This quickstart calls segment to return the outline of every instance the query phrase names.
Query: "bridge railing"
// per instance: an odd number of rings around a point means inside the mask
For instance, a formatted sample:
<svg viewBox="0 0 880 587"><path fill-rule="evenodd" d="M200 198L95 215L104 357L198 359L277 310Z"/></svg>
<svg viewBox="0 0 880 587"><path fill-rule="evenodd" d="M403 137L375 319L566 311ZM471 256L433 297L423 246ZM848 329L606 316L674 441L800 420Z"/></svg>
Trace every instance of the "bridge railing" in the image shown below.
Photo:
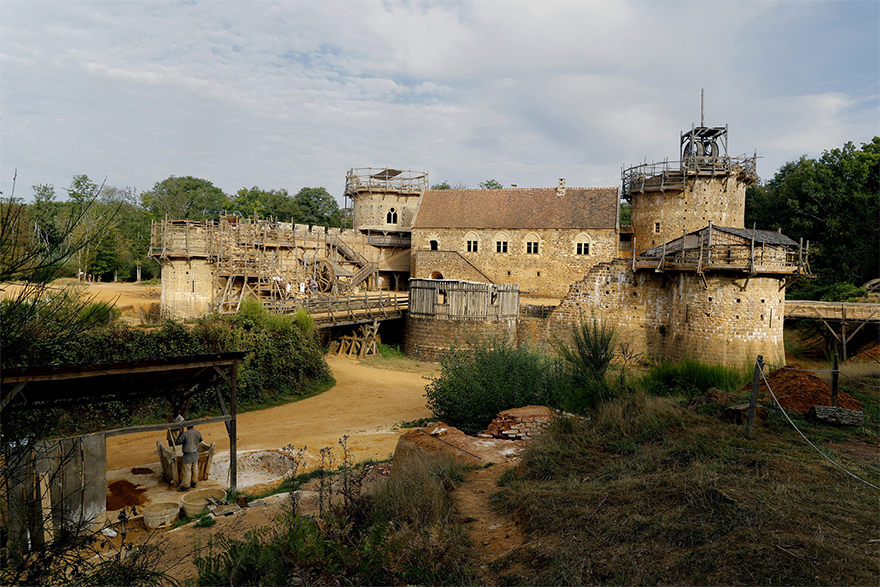
<svg viewBox="0 0 880 587"><path fill-rule="evenodd" d="M805 300L785 300L785 319L816 319L832 321L880 322L880 304L845 302L829 302Z"/></svg>
<svg viewBox="0 0 880 587"><path fill-rule="evenodd" d="M397 318L408 308L408 298L381 293L375 294L366 294L355 296L320 296L309 298L265 301L263 306L273 313L293 314L302 308L308 313L319 327L357 323Z"/></svg>

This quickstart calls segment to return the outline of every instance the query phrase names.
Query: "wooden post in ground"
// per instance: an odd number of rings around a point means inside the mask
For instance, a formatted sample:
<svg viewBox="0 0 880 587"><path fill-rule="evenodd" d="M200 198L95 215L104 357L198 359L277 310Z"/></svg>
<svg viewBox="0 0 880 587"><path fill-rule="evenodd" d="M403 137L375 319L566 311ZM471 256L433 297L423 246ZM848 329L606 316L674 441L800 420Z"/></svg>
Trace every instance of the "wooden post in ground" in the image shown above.
<svg viewBox="0 0 880 587"><path fill-rule="evenodd" d="M231 388L231 414L232 418L229 422L230 458L229 464L230 484L230 491L234 493L237 489L237 424L236 420L237 416L237 388L238 364L233 364L231 376L232 383Z"/></svg>
<svg viewBox="0 0 880 587"><path fill-rule="evenodd" d="M830 404L831 407L835 407L837 402L839 383L839 368L837 352L835 348L833 355L833 365L831 385Z"/></svg>
<svg viewBox="0 0 880 587"><path fill-rule="evenodd" d="M762 373L763 361L763 355L757 355L753 377L752 388L744 433L746 438L750 438L753 427L757 401L758 389Z"/></svg>

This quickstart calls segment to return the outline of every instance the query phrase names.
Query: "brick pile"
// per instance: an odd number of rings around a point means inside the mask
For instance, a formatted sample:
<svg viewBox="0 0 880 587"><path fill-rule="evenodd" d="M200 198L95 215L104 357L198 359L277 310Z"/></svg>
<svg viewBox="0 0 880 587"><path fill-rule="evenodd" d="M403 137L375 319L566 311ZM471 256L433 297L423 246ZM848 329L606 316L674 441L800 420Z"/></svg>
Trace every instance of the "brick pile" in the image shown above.
<svg viewBox="0 0 880 587"><path fill-rule="evenodd" d="M549 425L555 416L555 412L546 406L527 406L501 412L479 436L485 438L502 438L514 440L533 438L540 435Z"/></svg>

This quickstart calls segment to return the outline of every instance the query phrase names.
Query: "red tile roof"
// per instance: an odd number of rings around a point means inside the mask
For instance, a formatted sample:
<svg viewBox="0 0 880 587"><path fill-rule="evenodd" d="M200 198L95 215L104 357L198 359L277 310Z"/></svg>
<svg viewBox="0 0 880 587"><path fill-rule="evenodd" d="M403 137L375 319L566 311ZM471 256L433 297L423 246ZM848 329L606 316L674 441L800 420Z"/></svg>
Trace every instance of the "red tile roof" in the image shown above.
<svg viewBox="0 0 880 587"><path fill-rule="evenodd" d="M454 190L427 190L421 198L418 211L413 223L413 229L437 228L486 229L578 229L585 228L612 229L616 227L618 188L578 188L566 187L564 195L558 196L556 188L522 188Z"/></svg>

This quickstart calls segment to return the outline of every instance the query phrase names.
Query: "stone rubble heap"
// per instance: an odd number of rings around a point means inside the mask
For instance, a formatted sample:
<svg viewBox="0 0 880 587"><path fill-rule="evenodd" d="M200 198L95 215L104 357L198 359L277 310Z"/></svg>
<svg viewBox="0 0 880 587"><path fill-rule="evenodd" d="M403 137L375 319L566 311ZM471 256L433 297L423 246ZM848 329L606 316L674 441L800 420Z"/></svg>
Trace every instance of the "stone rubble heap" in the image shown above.
<svg viewBox="0 0 880 587"><path fill-rule="evenodd" d="M538 436L548 427L557 413L546 406L527 406L501 412L489 425L487 429L477 436L484 438L503 438L512 440L533 438Z"/></svg>

